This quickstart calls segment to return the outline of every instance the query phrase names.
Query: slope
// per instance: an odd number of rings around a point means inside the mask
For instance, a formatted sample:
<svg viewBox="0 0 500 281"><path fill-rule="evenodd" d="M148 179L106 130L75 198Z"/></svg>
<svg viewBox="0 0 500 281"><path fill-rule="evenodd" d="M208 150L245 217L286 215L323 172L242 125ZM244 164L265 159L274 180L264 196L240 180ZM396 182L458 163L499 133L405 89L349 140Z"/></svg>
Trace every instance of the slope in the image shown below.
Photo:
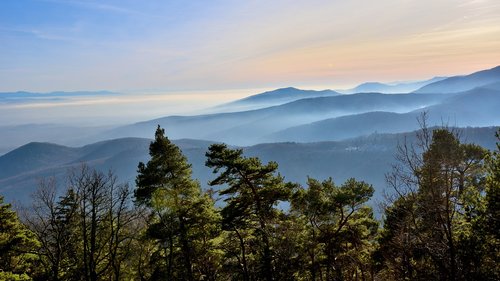
<svg viewBox="0 0 500 281"><path fill-rule="evenodd" d="M270 135L265 138L266 141L296 141L301 142L320 141L339 140L377 132L388 133L394 133L417 129L417 125L416 118L424 111L428 112L429 124L434 125L438 125L447 124L451 126L495 126L500 124L500 91L483 88L478 88L473 90L454 96L448 98L442 103L406 113L382 112L371 112L360 114L328 119L299 126L292 127Z"/></svg>
<svg viewBox="0 0 500 281"><path fill-rule="evenodd" d="M323 90L319 91L298 89L293 87L289 87L285 88L282 88L254 95L215 107L218 111L228 111L230 112L255 109L272 106L279 105L301 99L319 97L326 97L339 95L339 93L331 90Z"/></svg>
<svg viewBox="0 0 500 281"><path fill-rule="evenodd" d="M405 94L393 95L387 95L375 93L364 93L366 94L343 95L331 97L323 97L298 100L287 104L257 110L229 113L223 113L193 116L171 116L139 123L119 128L108 132L105 138L113 138L129 136L142 137L148 137L158 124L166 129L168 135L175 139L184 138L217 140L239 145L248 145L260 143L264 136L289 127L308 123L329 118L373 111L381 111L406 112L427 106L437 104L448 97L441 95L409 95Z"/></svg>
<svg viewBox="0 0 500 281"><path fill-rule="evenodd" d="M374 92L390 94L399 93L409 93L429 84L445 79L447 77L435 77L428 80L412 82L407 82L387 84L378 82L369 82L363 83L359 85L354 88L346 90L338 90L338 92L345 94L361 93L366 92Z"/></svg>
<svg viewBox="0 0 500 281"><path fill-rule="evenodd" d="M456 76L452 77L436 82L432 83L421 88L413 92L416 93L452 93L466 91L475 88L498 82L500 82L500 65L491 69L479 71L468 75L462 76Z"/></svg>
<svg viewBox="0 0 500 281"><path fill-rule="evenodd" d="M375 185L379 199L385 187L384 176L390 168L397 143L405 138L411 141L415 133L403 134L374 134L344 141L311 143L268 143L243 148L246 155L259 157L264 161L278 161L280 173L288 180L304 184L308 175L322 180L332 176L339 184L352 176ZM134 182L138 162L148 160L149 139L127 138L101 142L78 148L74 148L45 143L28 144L0 157L0 167L4 171L0 178L0 194L5 195L8 201L18 200L24 202L29 202L30 195L35 189L40 178L53 176L57 178L60 185L65 185L64 176L69 169L78 168L83 161L103 171L112 169L118 177L120 182ZM179 145L193 167L193 174L200 182L203 187L207 188L207 182L214 177L212 171L205 167L205 153L211 142L195 140L176 140L175 144ZM495 128L465 128L462 135L464 139L492 149L495 145ZM45 155L44 160L36 163L29 167L24 167L19 164L28 162L38 155ZM7 166L23 168L4 170Z"/></svg>

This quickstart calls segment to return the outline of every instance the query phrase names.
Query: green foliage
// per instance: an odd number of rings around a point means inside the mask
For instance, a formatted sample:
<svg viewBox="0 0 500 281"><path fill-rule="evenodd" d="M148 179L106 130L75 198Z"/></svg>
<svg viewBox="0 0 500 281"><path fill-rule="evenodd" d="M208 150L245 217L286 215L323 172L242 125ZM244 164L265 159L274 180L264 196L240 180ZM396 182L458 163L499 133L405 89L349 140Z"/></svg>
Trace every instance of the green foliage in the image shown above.
<svg viewBox="0 0 500 281"><path fill-rule="evenodd" d="M11 205L3 203L3 197L0 195L0 280L14 281L15 280L31 280L33 268L33 263L36 259L35 250L39 244L32 232L27 229L19 220L16 213L11 209Z"/></svg>
<svg viewBox="0 0 500 281"><path fill-rule="evenodd" d="M486 193L483 200L479 203L485 207L474 222L475 231L472 236L482 247L480 248L482 256L481 263L481 270L479 276L484 278L484 280L500 280L500 269L498 265L500 264L500 130L496 133L497 139L497 149L488 160L488 171L486 179Z"/></svg>
<svg viewBox="0 0 500 281"><path fill-rule="evenodd" d="M497 145L497 150L493 154L488 164L488 176L486 182L486 219L488 227L488 232L496 238L494 239L500 239L500 129L496 134L498 140Z"/></svg>
<svg viewBox="0 0 500 281"><path fill-rule="evenodd" d="M307 268L308 274L301 273L313 280L349 280L354 276L370 276L370 257L372 249L372 242L379 226L374 218L371 208L364 204L372 197L374 191L372 186L354 179L350 179L340 186L336 186L331 178L322 182L309 177L308 182L308 189L299 188L292 198L292 212L306 224L306 241L302 250L306 255Z"/></svg>
<svg viewBox="0 0 500 281"><path fill-rule="evenodd" d="M220 195L224 196L226 204L222 210L223 226L225 230L231 231L239 238L241 255L240 259L243 263L242 270L243 280L250 280L250 270L245 248L251 242L260 250L255 256L261 261L257 267L257 279L262 280L273 280L273 253L271 249L273 226L280 224L275 220L279 217L280 211L277 207L279 202L288 200L294 185L290 183L285 183L280 175L276 175L278 164L273 162L263 165L257 157L245 158L241 149L230 149L224 144L213 144L208 149L206 165L214 169L214 173L219 173L216 179L208 184L213 185L227 185L220 191ZM247 233L248 237L242 237L242 233ZM251 239L254 235L259 239Z"/></svg>
<svg viewBox="0 0 500 281"><path fill-rule="evenodd" d="M405 173L403 169L396 169L394 174L389 178L412 184L407 190L396 189L399 196L386 210L384 228L379 237L380 248L377 254L382 260L384 274L399 280L427 280L431 279L450 280L488 280L492 275L484 270L488 265L487 240L484 232L485 204L489 192L487 187L485 192L485 179L487 175L485 163L488 153L481 147L471 144L461 144L453 133L445 129L437 129L432 132L432 138L421 140L421 143L427 143L420 159L414 151L402 150L406 153L398 159L406 159L405 165L412 174Z"/></svg>
<svg viewBox="0 0 500 281"><path fill-rule="evenodd" d="M150 280L156 280L164 275L167 279L188 280L194 280L202 277L209 280L215 278L219 261L219 253L214 245L219 231L219 216L214 207L214 202L210 196L202 193L198 182L191 179L191 168L179 148L166 137L164 129L158 127L155 134L155 139L150 146L150 159L147 164L139 163L136 184L135 197L138 203L150 208L150 217L147 232L148 237L155 240L157 247L151 255L156 257L148 260L152 262Z"/></svg>

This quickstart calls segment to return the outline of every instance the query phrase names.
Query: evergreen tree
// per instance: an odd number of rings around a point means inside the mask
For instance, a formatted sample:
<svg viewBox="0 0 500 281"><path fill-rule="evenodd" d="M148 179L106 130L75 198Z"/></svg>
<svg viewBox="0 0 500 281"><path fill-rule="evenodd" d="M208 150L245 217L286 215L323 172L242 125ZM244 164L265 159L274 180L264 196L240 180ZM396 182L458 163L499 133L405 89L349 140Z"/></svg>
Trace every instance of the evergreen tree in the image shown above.
<svg viewBox="0 0 500 281"><path fill-rule="evenodd" d="M500 239L500 130L496 133L497 141L497 150L493 154L489 162L488 169L487 185L486 194L486 219L488 227L488 232L493 235L496 239Z"/></svg>
<svg viewBox="0 0 500 281"><path fill-rule="evenodd" d="M36 258L35 251L39 244L32 232L31 232L20 222L16 213L11 209L11 205L3 203L3 197L0 195L0 280L12 281L23 280L32 280L34 265Z"/></svg>
<svg viewBox="0 0 500 281"><path fill-rule="evenodd" d="M367 279L371 274L370 260L373 240L377 231L378 225L374 218L371 208L365 204L372 197L374 190L372 186L365 183L350 179L340 186L336 186L331 178L322 182L309 177L307 189L300 188L293 196L292 205L292 212L305 222L307 236L303 248L303 254L307 259L308 266L302 269L309 271L308 280L348 280Z"/></svg>
<svg viewBox="0 0 500 281"><path fill-rule="evenodd" d="M260 259L257 278L261 280L274 280L273 260L274 254L271 248L274 222L281 210L277 209L278 203L289 199L293 185L285 183L282 177L276 174L278 166L274 161L263 166L258 158L245 158L241 149L230 149L224 144L212 144L206 154L207 158L206 165L214 169L214 173L218 173L217 177L208 184L213 185L221 185L228 186L219 192L225 199L226 204L222 210L223 224L225 229L234 233L240 242L241 262L243 262L243 280L250 280L250 272L247 256L248 238L246 242L246 235L258 237L253 248L258 248Z"/></svg>
<svg viewBox="0 0 500 281"><path fill-rule="evenodd" d="M476 230L473 234L475 239L481 241L483 258L480 260L481 264L480 272L476 275L483 280L500 280L500 269L498 265L500 264L500 130L496 133L497 141L497 148L491 156L488 162L488 171L486 181L486 194L484 199L479 203L484 207L483 211L475 221L474 228Z"/></svg>
<svg viewBox="0 0 500 281"><path fill-rule="evenodd" d="M389 181L396 190L398 197L386 210L386 220L381 238L381 256L385 257L387 268L398 278L404 278L422 280L436 279L443 280L474 280L480 266L483 257L481 253L482 242L478 240L476 222L481 215L482 198L484 193L484 162L487 152L479 146L471 144L461 144L453 133L445 129L436 129L430 134L426 134L426 127L420 135L428 138L420 140L423 150L420 157L414 150L399 149L404 153L398 157L403 160L402 166L395 166L395 172L388 176Z"/></svg>
<svg viewBox="0 0 500 281"><path fill-rule="evenodd" d="M182 280L196 280L200 278L214 278L218 261L218 254L214 245L218 232L219 215L214 208L213 200L202 193L198 182L191 178L191 167L178 147L165 136L165 131L158 125L154 140L150 145L149 153L151 157L147 164L139 163L136 184L135 197L138 203L149 208L151 212L151 220L147 232L149 236L157 241L158 248L155 254L158 258L150 279L158 279L163 275L169 280L173 279ZM207 268L208 263L213 266Z"/></svg>

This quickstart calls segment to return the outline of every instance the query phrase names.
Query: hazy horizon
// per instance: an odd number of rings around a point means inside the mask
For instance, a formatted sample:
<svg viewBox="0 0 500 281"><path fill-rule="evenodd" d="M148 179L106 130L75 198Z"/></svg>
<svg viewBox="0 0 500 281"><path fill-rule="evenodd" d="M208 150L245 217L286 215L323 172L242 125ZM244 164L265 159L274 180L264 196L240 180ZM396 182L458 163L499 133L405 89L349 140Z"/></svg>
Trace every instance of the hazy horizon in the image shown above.
<svg viewBox="0 0 500 281"><path fill-rule="evenodd" d="M29 124L51 124L85 126L111 126L124 125L174 115L195 115L215 113L227 110L218 106L237 100L277 89L278 88L265 88L212 90L185 90L171 91L158 89L134 90L115 92L104 89L96 91L89 91L82 89L75 91L60 91L56 89L52 91L43 92L37 97L25 99L21 98L0 100L0 125L5 126L15 126ZM369 79L358 84L352 84L342 87L328 88L320 86L298 87L292 83L282 88L292 87L304 90L330 90L339 91L351 89L364 83L379 82L388 85L425 81L434 77L428 77L422 80L405 79L397 81L377 81ZM46 97L42 94L49 94L55 92L65 92L69 93L88 92L88 95ZM263 104L259 106L241 107L233 107L229 110L250 110L265 107ZM453 75L442 74L437 77L449 77ZM110 95L101 92L109 92L114 94ZM462 73L458 75L466 75L471 73ZM25 92L23 90L14 92ZM476 69L480 71L485 69Z"/></svg>
<svg viewBox="0 0 500 281"><path fill-rule="evenodd" d="M213 111L212 107L254 94L254 90L262 91L266 89L253 89L248 90L202 91L185 91L171 92L157 91L116 93L116 95L106 95L74 96L51 98L42 96L30 99L18 99L14 101L0 102L0 125L5 126L13 126L27 124L66 124L85 126L110 126L123 125L163 117L169 115L180 115L208 113Z"/></svg>

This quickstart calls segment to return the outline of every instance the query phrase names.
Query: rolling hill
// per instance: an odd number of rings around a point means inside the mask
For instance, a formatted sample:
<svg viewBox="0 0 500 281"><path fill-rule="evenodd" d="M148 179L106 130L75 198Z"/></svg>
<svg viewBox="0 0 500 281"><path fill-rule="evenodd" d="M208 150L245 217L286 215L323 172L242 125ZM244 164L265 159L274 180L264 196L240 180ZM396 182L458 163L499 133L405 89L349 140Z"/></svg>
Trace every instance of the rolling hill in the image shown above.
<svg viewBox="0 0 500 281"><path fill-rule="evenodd" d="M255 109L272 106L279 105L301 99L320 97L329 97L339 95L339 93L331 90L324 90L320 91L299 89L292 87L285 88L282 88L254 95L238 100L217 106L216 109L220 111L228 111L230 112Z"/></svg>
<svg viewBox="0 0 500 281"><path fill-rule="evenodd" d="M492 92L500 90L500 66L494 68L477 72L469 75L446 78L438 77L424 81L386 85L379 83L364 83L352 91L362 91L371 89L388 90L388 86L395 87L414 87L425 85L413 93L401 94L362 93L349 95L340 95L336 92L328 90L322 91L309 91L292 88L285 88L256 95L228 104L233 106L244 105L261 105L287 102L283 104L258 109L191 116L170 116L129 125L112 130L102 135L101 139L125 137L146 137L159 124L167 130L169 136L176 139L181 138L204 139L227 142L237 145L252 145L264 142L285 141L326 141L354 137L375 132L401 132L415 129L415 119L421 111L429 111L433 124L447 123L459 126L486 126L499 124L495 107L500 105L500 96ZM452 96L462 96L454 101Z"/></svg>
<svg viewBox="0 0 500 281"><path fill-rule="evenodd" d="M217 140L239 145L250 145L262 142L265 136L290 127L336 117L375 111L407 112L439 103L449 97L441 95L410 95L406 94L390 95L375 93L364 93L362 94L344 95L303 99L277 106L249 111L192 116L172 116L138 123L118 128L107 133L103 138L114 138L131 136L136 137L148 137L150 133L159 124L166 129L168 135L175 139L184 138Z"/></svg>
<svg viewBox="0 0 500 281"><path fill-rule="evenodd" d="M384 175L389 171L398 142L406 137L410 142L414 137L414 133L402 134L373 134L344 141L308 143L272 143L243 147L246 156L258 156L264 161L276 161L279 165L279 170L286 180L305 183L308 175L322 180L332 176L335 181L340 183L351 177L366 181L374 185L377 191L376 198L380 199L385 187ZM18 148L0 157L0 167L5 167L0 174L0 194L4 195L8 201L18 200L22 202L29 202L29 197L36 187L41 178L55 176L61 186L66 184L64 177L68 170L77 168L84 162L104 171L112 168L120 182L130 182L132 185L136 175L136 169L139 162L148 160L149 139L135 138L124 138L100 142L76 148L47 143L31 143ZM212 142L185 139L174 141L181 149L193 166L193 176L198 179L203 187L207 188L207 182L214 177L211 170L204 166L206 149ZM495 128L489 128L464 128L462 136L464 140L474 142L492 150L495 146Z"/></svg>
<svg viewBox="0 0 500 281"><path fill-rule="evenodd" d="M377 82L366 82L359 85L354 88L346 90L336 90L339 92L345 94L363 93L370 92L374 92L390 94L399 93L409 93L419 89L429 84L445 79L447 77L435 77L429 80L410 82L395 83L389 84Z"/></svg>
<svg viewBox="0 0 500 281"><path fill-rule="evenodd" d="M24 124L22 125L0 126L0 132L2 136L2 139L0 143L0 155L5 153L23 144L34 141L41 142L57 142L66 145L83 145L90 142L94 142L99 139L99 135L113 128L109 126L98 127L86 126L76 126L56 124Z"/></svg>
<svg viewBox="0 0 500 281"><path fill-rule="evenodd" d="M418 116L425 110L428 114L429 119L428 121L430 125L444 125L464 127L467 126L492 126L500 124L500 91L483 88L479 88L457 95L452 96L439 104L423 108L406 113L382 112L370 112L354 115L345 116L323 120L286 129L267 136L266 141L289 141L308 142L317 141L340 140L368 134L375 132L384 133L397 133L417 129L418 125L416 121Z"/></svg>
<svg viewBox="0 0 500 281"><path fill-rule="evenodd" d="M429 84L413 92L415 93L451 93L467 91L475 88L484 86L490 84L500 82L500 65L491 69L479 71L468 75L462 76L457 76L446 78L446 79Z"/></svg>

